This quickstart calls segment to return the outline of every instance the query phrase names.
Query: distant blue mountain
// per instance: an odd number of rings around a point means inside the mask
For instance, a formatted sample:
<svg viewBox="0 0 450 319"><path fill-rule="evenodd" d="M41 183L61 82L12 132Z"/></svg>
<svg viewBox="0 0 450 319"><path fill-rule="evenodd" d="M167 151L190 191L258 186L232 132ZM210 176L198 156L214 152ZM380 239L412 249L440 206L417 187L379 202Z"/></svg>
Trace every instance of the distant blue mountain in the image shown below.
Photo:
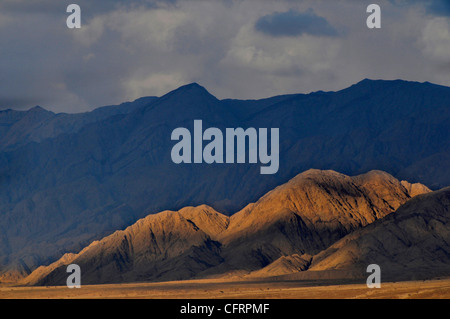
<svg viewBox="0 0 450 319"><path fill-rule="evenodd" d="M55 114L38 107L22 112L9 110L0 112L0 272L15 267L26 273L38 265L51 261L62 251L76 250L92 240L129 225L138 219L164 209L178 209L184 206L206 204L230 214L301 172L311 168L336 170L348 175L356 175L374 169L383 170L400 179L423 183L434 189L450 185L450 88L427 83L364 80L342 91L287 95L260 100L219 100L198 84L189 84L158 98L150 97L81 114ZM280 128L280 168L276 175L260 175L260 165L240 164L236 165L174 164L169 154L174 143L170 138L172 130L178 127L193 128L193 119L202 119L204 127Z"/></svg>

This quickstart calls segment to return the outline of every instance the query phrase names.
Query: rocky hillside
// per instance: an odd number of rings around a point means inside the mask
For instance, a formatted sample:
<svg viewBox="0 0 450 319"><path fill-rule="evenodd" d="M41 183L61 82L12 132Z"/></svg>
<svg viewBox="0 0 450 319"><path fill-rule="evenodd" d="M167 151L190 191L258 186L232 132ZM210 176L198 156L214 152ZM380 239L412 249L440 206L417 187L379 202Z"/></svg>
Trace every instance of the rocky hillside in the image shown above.
<svg viewBox="0 0 450 319"><path fill-rule="evenodd" d="M378 264L381 268L383 278L389 280L416 280L442 276L450 276L450 187L427 194L417 196L403 205L393 214L345 237L314 257L310 269L314 271L331 270L357 270L363 273L368 264Z"/></svg>
<svg viewBox="0 0 450 319"><path fill-rule="evenodd" d="M219 213L208 206L189 207L176 211L165 211L155 215L150 215L131 226L93 243L77 254L68 254L53 264L40 267L25 279L24 283L42 285L63 285L67 276L65 269L67 264L76 263L81 267L84 284L157 280L173 280L222 275L237 271L252 272L262 268L273 275L282 274L287 269L301 271L310 268L312 255L317 254L348 234L389 215L412 197L410 191L399 181L385 172L373 171L363 175L351 177L332 171L308 170L268 193L259 200L231 217ZM425 193L430 191L424 186L419 188Z"/></svg>

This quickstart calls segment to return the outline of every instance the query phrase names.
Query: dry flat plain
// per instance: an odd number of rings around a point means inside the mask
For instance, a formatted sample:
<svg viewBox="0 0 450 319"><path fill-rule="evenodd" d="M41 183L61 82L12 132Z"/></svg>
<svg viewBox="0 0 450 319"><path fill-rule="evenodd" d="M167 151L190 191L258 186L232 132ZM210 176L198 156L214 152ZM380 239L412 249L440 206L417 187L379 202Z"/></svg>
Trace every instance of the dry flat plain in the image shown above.
<svg viewBox="0 0 450 319"><path fill-rule="evenodd" d="M383 283L379 289L370 289L364 284L328 284L324 282L287 281L283 282L255 281L196 280L172 282L95 285L87 285L77 289L70 289L66 287L22 287L0 286L0 299L69 299L73 298L94 299L123 298L144 299L204 299L213 298L236 299L350 299L354 298L365 299L450 299L450 278L438 280L401 282L393 283Z"/></svg>

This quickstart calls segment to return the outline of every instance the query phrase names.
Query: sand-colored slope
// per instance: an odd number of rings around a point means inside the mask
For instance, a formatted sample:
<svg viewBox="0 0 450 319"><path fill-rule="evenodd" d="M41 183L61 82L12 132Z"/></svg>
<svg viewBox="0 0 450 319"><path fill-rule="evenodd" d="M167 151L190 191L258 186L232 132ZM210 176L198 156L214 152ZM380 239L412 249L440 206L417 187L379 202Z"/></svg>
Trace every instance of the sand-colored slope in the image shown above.
<svg viewBox="0 0 450 319"><path fill-rule="evenodd" d="M312 256L307 254L302 255L295 254L288 256L283 256L279 258L275 261L267 266L259 270L250 273L250 274L244 277L248 278L255 278L280 276L288 274L295 273L307 270L310 265L312 260Z"/></svg>
<svg viewBox="0 0 450 319"><path fill-rule="evenodd" d="M78 254L67 255L62 259L46 267L40 267L24 280L24 284L64 284L67 277L65 266L71 263L78 264L82 271L83 283L123 282L141 280L168 280L185 279L205 269L220 263L222 260L219 254L220 250L220 243L212 239L226 227L228 222L228 217L220 214L210 207L204 205L197 207L188 207L178 211L165 211L155 215L151 215L137 222L123 231L118 231L100 241L93 243Z"/></svg>
<svg viewBox="0 0 450 319"><path fill-rule="evenodd" d="M401 183L407 190L411 197L415 197L415 196L429 192L429 188L424 185L420 183L413 183L413 184L406 181L401 181Z"/></svg>
<svg viewBox="0 0 450 319"><path fill-rule="evenodd" d="M308 170L263 196L259 201L231 217L229 227L220 235L220 241L224 244L223 255L226 262L213 271L221 272L227 269L235 269L258 270L282 256L305 253L314 255L354 230L367 225L393 212L412 197L409 191L396 179L387 173L379 171L372 171L367 174L351 177L332 171ZM424 186L423 192L431 191Z"/></svg>
<svg viewBox="0 0 450 319"><path fill-rule="evenodd" d="M347 236L313 258L311 271L334 270L357 270L363 273L368 265L373 263L380 265L382 272L382 277L387 280L397 280L431 278L435 276L441 276L450 275L450 187L416 197L402 206L393 214L362 229L358 230Z"/></svg>
<svg viewBox="0 0 450 319"><path fill-rule="evenodd" d="M408 190L397 180L389 174L379 171L372 171L367 174L351 177L332 171L308 170L270 192L253 205L232 216L230 221L230 225L222 237L224 242L231 241L233 237L238 237L246 234L255 233L266 226L269 222L284 216L290 212L301 215L305 223L317 229L325 228L349 230L353 228L366 225L389 214L412 197ZM431 192L424 185L422 193Z"/></svg>
<svg viewBox="0 0 450 319"><path fill-rule="evenodd" d="M398 180L383 172L375 171L356 177L351 177L331 171L309 170L265 195L257 202L248 206L230 218L207 206L187 207L177 211L165 211L142 219L123 231L119 231L91 245L78 254L67 255L62 259L47 267L40 267L24 280L25 284L64 284L67 277L65 266L70 263L77 263L82 269L84 283L101 283L158 280L175 280L214 275L222 275L232 271L255 271L267 266L279 258L278 262L263 271L274 275L305 269L309 266L310 259L305 254L316 254L351 232L391 213L403 203L411 198L409 192ZM425 186L422 191L428 192Z"/></svg>

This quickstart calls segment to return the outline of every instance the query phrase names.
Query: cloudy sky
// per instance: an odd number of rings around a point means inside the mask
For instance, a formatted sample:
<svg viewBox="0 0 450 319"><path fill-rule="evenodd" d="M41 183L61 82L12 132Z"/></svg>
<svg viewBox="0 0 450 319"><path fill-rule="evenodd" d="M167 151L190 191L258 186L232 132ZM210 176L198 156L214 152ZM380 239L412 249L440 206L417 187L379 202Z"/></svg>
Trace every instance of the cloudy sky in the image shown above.
<svg viewBox="0 0 450 319"><path fill-rule="evenodd" d="M180 0L160 1L140 0L136 1L114 0L1 0L0 6L0 109L26 109L38 105L56 112L82 112L104 105L117 104L144 96L161 95L182 85L193 82L198 82L219 98L254 99L289 93L306 93L319 90L340 90L365 78L378 79L402 79L422 82L426 81L450 86L450 0L277 0ZM372 3L380 4L382 11L382 28L369 30L366 25L366 7ZM82 12L82 29L68 29L66 8L71 2L80 5Z"/></svg>

